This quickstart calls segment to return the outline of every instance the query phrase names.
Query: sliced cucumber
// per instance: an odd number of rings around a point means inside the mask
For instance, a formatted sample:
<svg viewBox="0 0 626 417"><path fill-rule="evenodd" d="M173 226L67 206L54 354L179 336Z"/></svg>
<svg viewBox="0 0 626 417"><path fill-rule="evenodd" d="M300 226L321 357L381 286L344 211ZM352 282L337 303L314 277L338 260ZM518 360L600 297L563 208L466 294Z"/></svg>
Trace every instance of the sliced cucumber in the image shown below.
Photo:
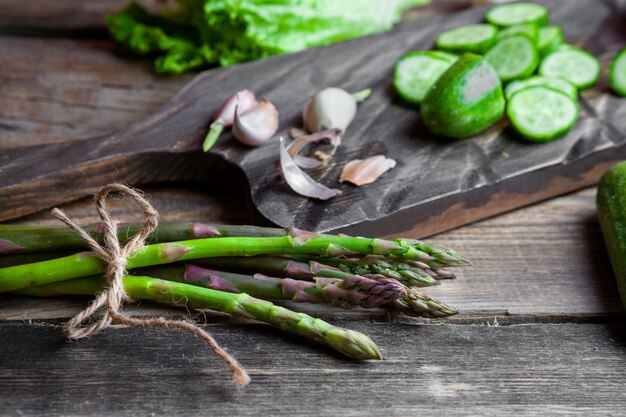
<svg viewBox="0 0 626 417"><path fill-rule="evenodd" d="M444 137L460 138L474 135L488 128L501 118L505 107L505 103L500 80L492 67L480 56L473 54L465 54L444 73L429 91L421 105L421 116L424 123L431 132Z"/></svg>
<svg viewBox="0 0 626 417"><path fill-rule="evenodd" d="M435 58L437 58L445 60L451 63L455 62L459 59L459 55L452 53L444 51L432 50L434 51L428 51L429 55Z"/></svg>
<svg viewBox="0 0 626 417"><path fill-rule="evenodd" d="M394 86L396 90L403 99L409 103L418 104L421 102L428 91L437 80L453 63L448 60L436 57L436 55L428 51L420 51L407 53L396 63L394 77Z"/></svg>
<svg viewBox="0 0 626 417"><path fill-rule="evenodd" d="M490 23L497 26L506 27L528 23L532 23L541 26L545 25L549 20L549 13L546 7L538 4L525 2L495 6L486 13L486 20Z"/></svg>
<svg viewBox="0 0 626 417"><path fill-rule="evenodd" d="M564 93L546 86L529 86L513 95L507 106L507 113L513 128L526 139L537 142L547 142L565 135L575 123L578 117L578 108L577 103Z"/></svg>
<svg viewBox="0 0 626 417"><path fill-rule="evenodd" d="M539 29L538 36L537 47L539 51L540 55L544 57L558 48L564 42L564 38L562 30L560 26L552 25L554 26L546 26Z"/></svg>
<svg viewBox="0 0 626 417"><path fill-rule="evenodd" d="M596 84L600 76L601 66L600 62L592 55L587 52L569 45L562 45L555 51L549 54L542 62L539 69L539 73L544 76L562 78L570 82L580 90L589 88Z"/></svg>
<svg viewBox="0 0 626 417"><path fill-rule="evenodd" d="M619 52L611 62L609 72L609 76L610 84L613 89L618 95L626 97L626 47Z"/></svg>
<svg viewBox="0 0 626 417"><path fill-rule="evenodd" d="M515 93L530 86L535 86L537 85L550 87L560 91L567 95L574 100L577 100L578 91L577 91L576 87L566 80L559 78L539 76L532 76L532 77L512 82L505 87L505 96L507 100L511 99Z"/></svg>
<svg viewBox="0 0 626 417"><path fill-rule="evenodd" d="M443 33L436 39L436 47L443 50L462 53L467 52L482 53L489 49L495 41L498 30L494 26L487 24L475 24L457 28Z"/></svg>
<svg viewBox="0 0 626 417"><path fill-rule="evenodd" d="M532 74L539 63L539 58L538 53L533 43L526 36L515 35L503 39L490 49L485 55L485 59L493 66L501 80L504 82L526 77Z"/></svg>
<svg viewBox="0 0 626 417"><path fill-rule="evenodd" d="M523 24L507 27L501 30L498 34L496 40L498 42L508 37L515 36L519 35L528 37L535 45L538 39L539 28L534 24L526 23L528 24Z"/></svg>

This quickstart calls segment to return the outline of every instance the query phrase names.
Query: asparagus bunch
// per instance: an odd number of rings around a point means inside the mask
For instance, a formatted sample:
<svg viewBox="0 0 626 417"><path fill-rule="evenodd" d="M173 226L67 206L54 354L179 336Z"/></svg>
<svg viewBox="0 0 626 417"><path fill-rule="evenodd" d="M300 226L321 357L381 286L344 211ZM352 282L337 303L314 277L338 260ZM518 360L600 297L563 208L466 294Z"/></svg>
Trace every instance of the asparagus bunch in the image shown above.
<svg viewBox="0 0 626 417"><path fill-rule="evenodd" d="M389 240L319 234L299 230L192 223L164 223L159 226L147 240L152 243L128 259L127 268L145 276L127 276L124 282L128 293L133 298L184 303L192 307L208 308L260 320L323 342L351 357L363 359L381 358L377 348L365 335L334 327L320 320L276 306L265 300L288 300L300 302L323 302L343 308L363 307L370 308L383 306L422 317L443 317L456 314L455 310L413 288L439 284L440 279L455 278L448 268L469 265L467 260L452 250L415 240L401 239ZM102 290L104 284L100 275L107 266L92 252L71 253L67 251L85 249L85 243L68 229L59 227L17 226L0 225L0 292L15 291L24 294L44 296L76 294L92 295ZM119 228L119 239L124 242L143 225L131 224ZM88 229L92 237L102 242L102 226L94 223ZM199 265L180 266L191 259ZM248 275L234 274L244 270Z"/></svg>
<svg viewBox="0 0 626 417"><path fill-rule="evenodd" d="M129 258L127 268L135 268L205 258L226 256L281 255L304 254L328 257L353 257L371 255L379 255L391 260L423 262L433 268L469 265L468 261L452 250L435 246L421 241L403 239L389 240L327 235L322 235L291 229L286 236L272 237L230 237L197 239L148 245L141 251ZM29 286L38 285L103 273L106 266L94 253L84 252L60 258L23 265L0 268L0 292L12 291Z"/></svg>

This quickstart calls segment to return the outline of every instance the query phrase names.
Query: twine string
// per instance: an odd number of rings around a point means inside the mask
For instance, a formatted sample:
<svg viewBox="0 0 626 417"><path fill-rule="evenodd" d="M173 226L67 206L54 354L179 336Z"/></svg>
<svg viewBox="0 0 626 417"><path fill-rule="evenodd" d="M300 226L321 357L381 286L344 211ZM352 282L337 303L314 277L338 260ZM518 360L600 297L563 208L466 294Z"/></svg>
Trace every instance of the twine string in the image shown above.
<svg viewBox="0 0 626 417"><path fill-rule="evenodd" d="M251 381L244 368L216 342L212 336L196 325L185 320L172 320L161 317L144 319L128 316L121 311L122 302L129 300L123 282L128 258L143 247L145 240L158 226L158 213L139 191L120 183L113 183L102 188L95 197L96 208L104 226L104 245L101 245L83 229L67 217L63 211L57 208L52 210L52 214L85 240L88 245L107 265L105 274L107 285L106 289L97 295L93 302L64 325L64 332L69 339L80 339L94 335L106 328L114 321L126 325L145 328L156 327L175 328L185 330L205 341L216 355L226 363L237 386L245 386ZM122 246L118 240L117 223L109 214L106 207L106 199L110 193L116 193L124 196L142 209L145 219L143 228ZM84 326L85 321L91 318L102 308L106 308L101 317L93 323Z"/></svg>

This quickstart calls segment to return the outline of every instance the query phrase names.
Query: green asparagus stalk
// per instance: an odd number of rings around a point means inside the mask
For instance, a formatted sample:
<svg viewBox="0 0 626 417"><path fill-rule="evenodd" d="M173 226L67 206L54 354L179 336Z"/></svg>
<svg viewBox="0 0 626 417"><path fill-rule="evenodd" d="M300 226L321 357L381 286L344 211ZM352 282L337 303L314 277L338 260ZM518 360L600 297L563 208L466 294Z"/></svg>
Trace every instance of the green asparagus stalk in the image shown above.
<svg viewBox="0 0 626 417"><path fill-rule="evenodd" d="M308 254L333 257L375 254L398 260L416 260L429 264L455 266L467 265L468 261L450 249L439 248L423 242L398 239L392 241L377 239L320 235L292 230L290 235L282 237L235 237L200 239L149 245L129 258L127 264L128 269L210 257L227 256L251 256L265 254ZM21 288L104 273L105 265L93 252L83 252L62 258L22 265L0 268L0 292L13 291Z"/></svg>
<svg viewBox="0 0 626 417"><path fill-rule="evenodd" d="M70 229L64 226L55 227L39 226L5 225L0 224L0 255L19 253L46 252L64 250L79 250L88 249L86 242ZM196 223L160 223L156 230L146 239L147 242L158 243L214 237L242 237L246 236L265 237L272 237L287 236L287 231L283 229L233 225L219 225ZM139 223L118 225L118 238L122 243L140 231L144 225ZM83 227L97 242L102 243L104 228L101 222Z"/></svg>
<svg viewBox="0 0 626 417"><path fill-rule="evenodd" d="M392 261L380 256L370 255L359 258L325 258L303 255L291 255L287 258L304 262L317 262L338 268L343 271L363 276L371 274L382 275L391 278L397 279L408 286L425 287L439 284L439 280L456 278L455 274L450 270L442 268L433 269L428 265L419 261Z"/></svg>
<svg viewBox="0 0 626 417"><path fill-rule="evenodd" d="M129 296L134 299L172 302L185 305L190 308L209 309L227 313L237 317L255 319L277 327L282 330L303 336L324 344L349 357L362 360L369 359L383 359L375 343L362 333L335 326L319 319L275 305L268 301L257 299L245 293L231 293L204 288L192 285L143 276L124 276L124 286ZM22 289L18 293L29 295L43 296L64 294L69 295L93 295L104 286L104 278L95 276L72 281L60 282L44 286Z"/></svg>

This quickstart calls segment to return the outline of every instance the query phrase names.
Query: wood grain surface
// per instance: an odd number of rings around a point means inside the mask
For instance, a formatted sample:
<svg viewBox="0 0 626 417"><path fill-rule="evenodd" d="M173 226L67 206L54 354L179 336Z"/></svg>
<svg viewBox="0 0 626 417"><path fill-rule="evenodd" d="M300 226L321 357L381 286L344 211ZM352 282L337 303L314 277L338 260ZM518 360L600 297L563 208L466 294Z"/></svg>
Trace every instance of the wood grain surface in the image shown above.
<svg viewBox="0 0 626 417"><path fill-rule="evenodd" d="M0 218L5 220L80 197L115 179L137 184L170 180L200 180L224 172L218 156L242 169L249 184L252 200L261 214L273 223L319 231L337 231L359 234L386 234L414 228L421 237L595 183L607 166L626 156L626 143L623 101L613 100L605 89L597 89L581 99L582 117L565 139L534 146L516 139L503 122L479 136L459 142L434 138L421 128L415 111L402 105L390 88L394 64L407 50L430 49L436 36L444 30L481 21L487 7L477 7L463 12L406 23L387 33L298 53L201 73L154 114L117 132L71 143L6 150L0 163L0 199L4 199ZM278 161L278 142L254 150L237 143L228 134L208 156L198 152L213 110L242 85L242 81L257 93L268 96L282 112L280 134L301 123L301 110L312 93L333 84L352 91L368 86L375 92L361 107L333 163L316 174L328 184L335 183L342 166L349 160L381 153L398 160L398 166L376 183L360 188L344 185L342 195L326 202L303 198L290 191L275 168ZM586 0L562 2L546 0L555 23L562 24L568 41L586 47L606 61L620 45L612 27L613 10L607 2L590 3Z"/></svg>
<svg viewBox="0 0 626 417"><path fill-rule="evenodd" d="M0 404L11 404L12 415L56 416L60 415L127 416L179 415L192 416L403 416L426 415L475 416L620 415L626 403L623 369L626 365L624 350L624 324L528 325L497 327L479 326L385 325L339 321L341 325L368 332L374 340L384 341L382 352L386 359L375 363L358 363L346 360L261 325L213 326L208 328L249 371L254 382L242 392L233 387L224 369L198 340L176 332L114 328L93 339L67 345L57 328L48 326L8 325L0 327L1 340L19 338L24 345L9 344L0 351Z"/></svg>
<svg viewBox="0 0 626 417"><path fill-rule="evenodd" d="M341 359L326 350L265 326L234 320L206 311L189 312L248 368L254 381L244 392L233 390L225 370L199 341L185 334L158 330L145 331L116 327L90 340L67 344L58 325L87 304L88 298L39 299L2 295L0 306L0 416L229 415L409 416L422 414L460 416L622 415L625 404L623 374L626 340L623 312L596 218L593 189L587 189L432 237L433 241L452 246L471 258L475 266L463 270L458 279L427 291L462 310L452 320L423 322L377 311L345 311L312 305L298 308L344 326L368 333L381 347L385 362L360 364ZM121 55L103 33L98 14L119 7L120 2L67 0L20 2L0 0L0 9L13 11L0 16L0 158L6 148L74 140L109 133L154 112L190 78L158 77L151 73L149 62ZM244 189L193 181L144 187L165 221L192 220L231 223L259 222ZM61 206L70 216L82 223L97 221L91 198ZM183 309L146 303L125 308L133 314L178 316L190 314ZM433 6L410 14L431 16L469 6L468 1L436 0ZM112 213L123 222L137 220L135 211L121 202L111 202ZM611 98L591 93L585 99L621 118ZM17 223L56 224L47 211L19 219ZM399 234L416 237L420 230L405 231Z"/></svg>

